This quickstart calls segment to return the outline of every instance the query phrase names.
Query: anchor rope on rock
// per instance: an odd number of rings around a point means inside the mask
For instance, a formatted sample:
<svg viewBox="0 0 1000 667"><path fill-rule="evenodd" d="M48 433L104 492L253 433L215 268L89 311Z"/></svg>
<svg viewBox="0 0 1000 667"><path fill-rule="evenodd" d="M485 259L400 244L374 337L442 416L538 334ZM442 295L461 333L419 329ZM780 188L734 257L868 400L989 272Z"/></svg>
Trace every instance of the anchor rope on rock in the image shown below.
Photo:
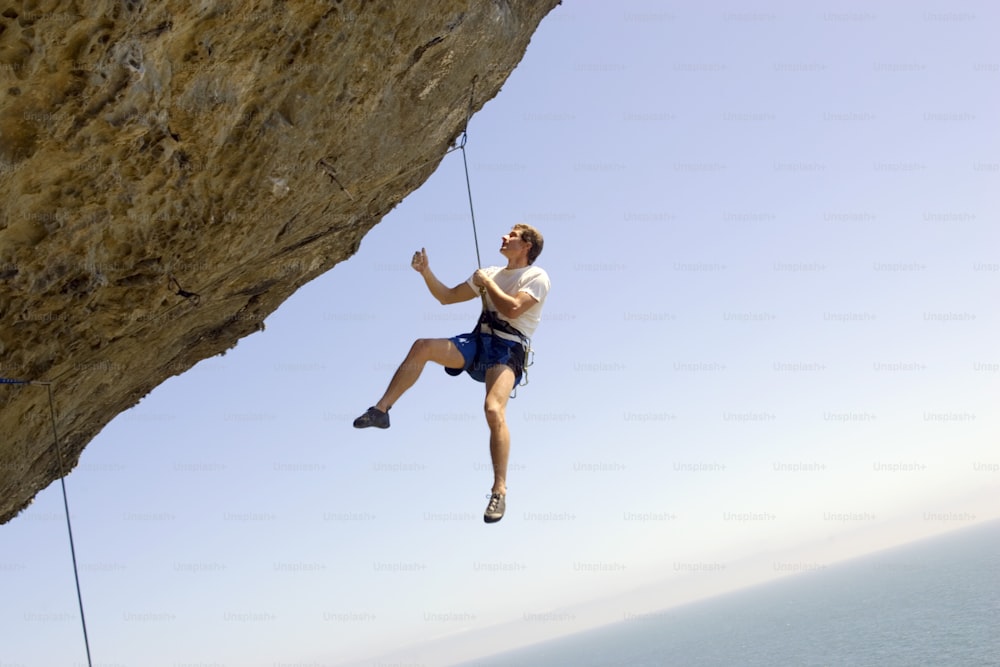
<svg viewBox="0 0 1000 667"><path fill-rule="evenodd" d="M45 386L47 390L51 425L61 488L73 570L75 583L88 667L93 666L87 629L72 528L70 516L68 497L65 482L65 469L60 447L56 421L52 382L44 381L34 381L4 378L0 378L0 384Z"/></svg>
<svg viewBox="0 0 1000 667"><path fill-rule="evenodd" d="M172 285L172 290L175 286L177 295L190 300L192 304L197 305L200 303L200 295L182 288L177 280L172 274L168 274L168 278Z"/></svg>

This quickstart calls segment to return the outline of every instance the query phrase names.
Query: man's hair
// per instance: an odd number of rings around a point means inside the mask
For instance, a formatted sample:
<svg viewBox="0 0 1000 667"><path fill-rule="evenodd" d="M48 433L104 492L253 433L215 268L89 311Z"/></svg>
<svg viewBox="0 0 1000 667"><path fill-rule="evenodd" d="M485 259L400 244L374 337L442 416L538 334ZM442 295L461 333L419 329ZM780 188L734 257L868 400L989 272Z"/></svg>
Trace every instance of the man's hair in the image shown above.
<svg viewBox="0 0 1000 667"><path fill-rule="evenodd" d="M544 241L542 235L536 228L524 223L518 223L514 225L513 229L519 232L522 240L531 244L527 258L529 264L533 264L535 260L542 252Z"/></svg>

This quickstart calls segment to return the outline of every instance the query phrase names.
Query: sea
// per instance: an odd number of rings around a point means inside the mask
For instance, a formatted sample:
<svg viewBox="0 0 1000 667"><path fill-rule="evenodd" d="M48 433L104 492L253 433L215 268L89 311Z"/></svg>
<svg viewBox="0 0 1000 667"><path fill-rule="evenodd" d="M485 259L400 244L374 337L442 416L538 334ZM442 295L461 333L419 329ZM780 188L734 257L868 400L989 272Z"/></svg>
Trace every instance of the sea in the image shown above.
<svg viewBox="0 0 1000 667"><path fill-rule="evenodd" d="M883 551L706 600L650 614L597 629L465 663L460 667L784 667L973 667L1000 666L1000 521L991 521L911 544Z"/></svg>

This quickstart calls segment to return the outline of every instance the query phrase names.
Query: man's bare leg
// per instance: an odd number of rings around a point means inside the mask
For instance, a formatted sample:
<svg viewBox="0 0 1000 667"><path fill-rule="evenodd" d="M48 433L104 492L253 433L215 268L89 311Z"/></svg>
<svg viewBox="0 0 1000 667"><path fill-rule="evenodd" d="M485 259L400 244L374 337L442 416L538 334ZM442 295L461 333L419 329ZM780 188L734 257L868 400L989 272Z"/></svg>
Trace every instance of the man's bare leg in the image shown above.
<svg viewBox="0 0 1000 667"><path fill-rule="evenodd" d="M488 369L486 376L486 398L484 407L487 421L490 429L490 451L494 473L492 493L506 495L506 481L510 444L510 436L505 417L506 405L514 386L515 378L514 370L505 365L495 365Z"/></svg>
<svg viewBox="0 0 1000 667"><path fill-rule="evenodd" d="M383 412L387 412L403 393L411 387L419 377L427 361L433 361L446 367L459 368L464 366L464 357L452 341L448 339L418 339L413 344L409 352L394 374L384 395L374 406Z"/></svg>

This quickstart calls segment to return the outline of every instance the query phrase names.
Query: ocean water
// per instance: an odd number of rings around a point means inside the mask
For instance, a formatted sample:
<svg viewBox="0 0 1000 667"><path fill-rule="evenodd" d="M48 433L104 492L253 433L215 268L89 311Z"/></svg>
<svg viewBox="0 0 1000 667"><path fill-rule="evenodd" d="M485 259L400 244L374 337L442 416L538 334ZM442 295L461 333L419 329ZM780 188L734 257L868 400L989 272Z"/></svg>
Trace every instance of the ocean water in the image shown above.
<svg viewBox="0 0 1000 667"><path fill-rule="evenodd" d="M718 597L467 663L479 667L764 667L794 666L813 667L972 667L1000 666L1000 522L994 521L914 544L900 547Z"/></svg>

